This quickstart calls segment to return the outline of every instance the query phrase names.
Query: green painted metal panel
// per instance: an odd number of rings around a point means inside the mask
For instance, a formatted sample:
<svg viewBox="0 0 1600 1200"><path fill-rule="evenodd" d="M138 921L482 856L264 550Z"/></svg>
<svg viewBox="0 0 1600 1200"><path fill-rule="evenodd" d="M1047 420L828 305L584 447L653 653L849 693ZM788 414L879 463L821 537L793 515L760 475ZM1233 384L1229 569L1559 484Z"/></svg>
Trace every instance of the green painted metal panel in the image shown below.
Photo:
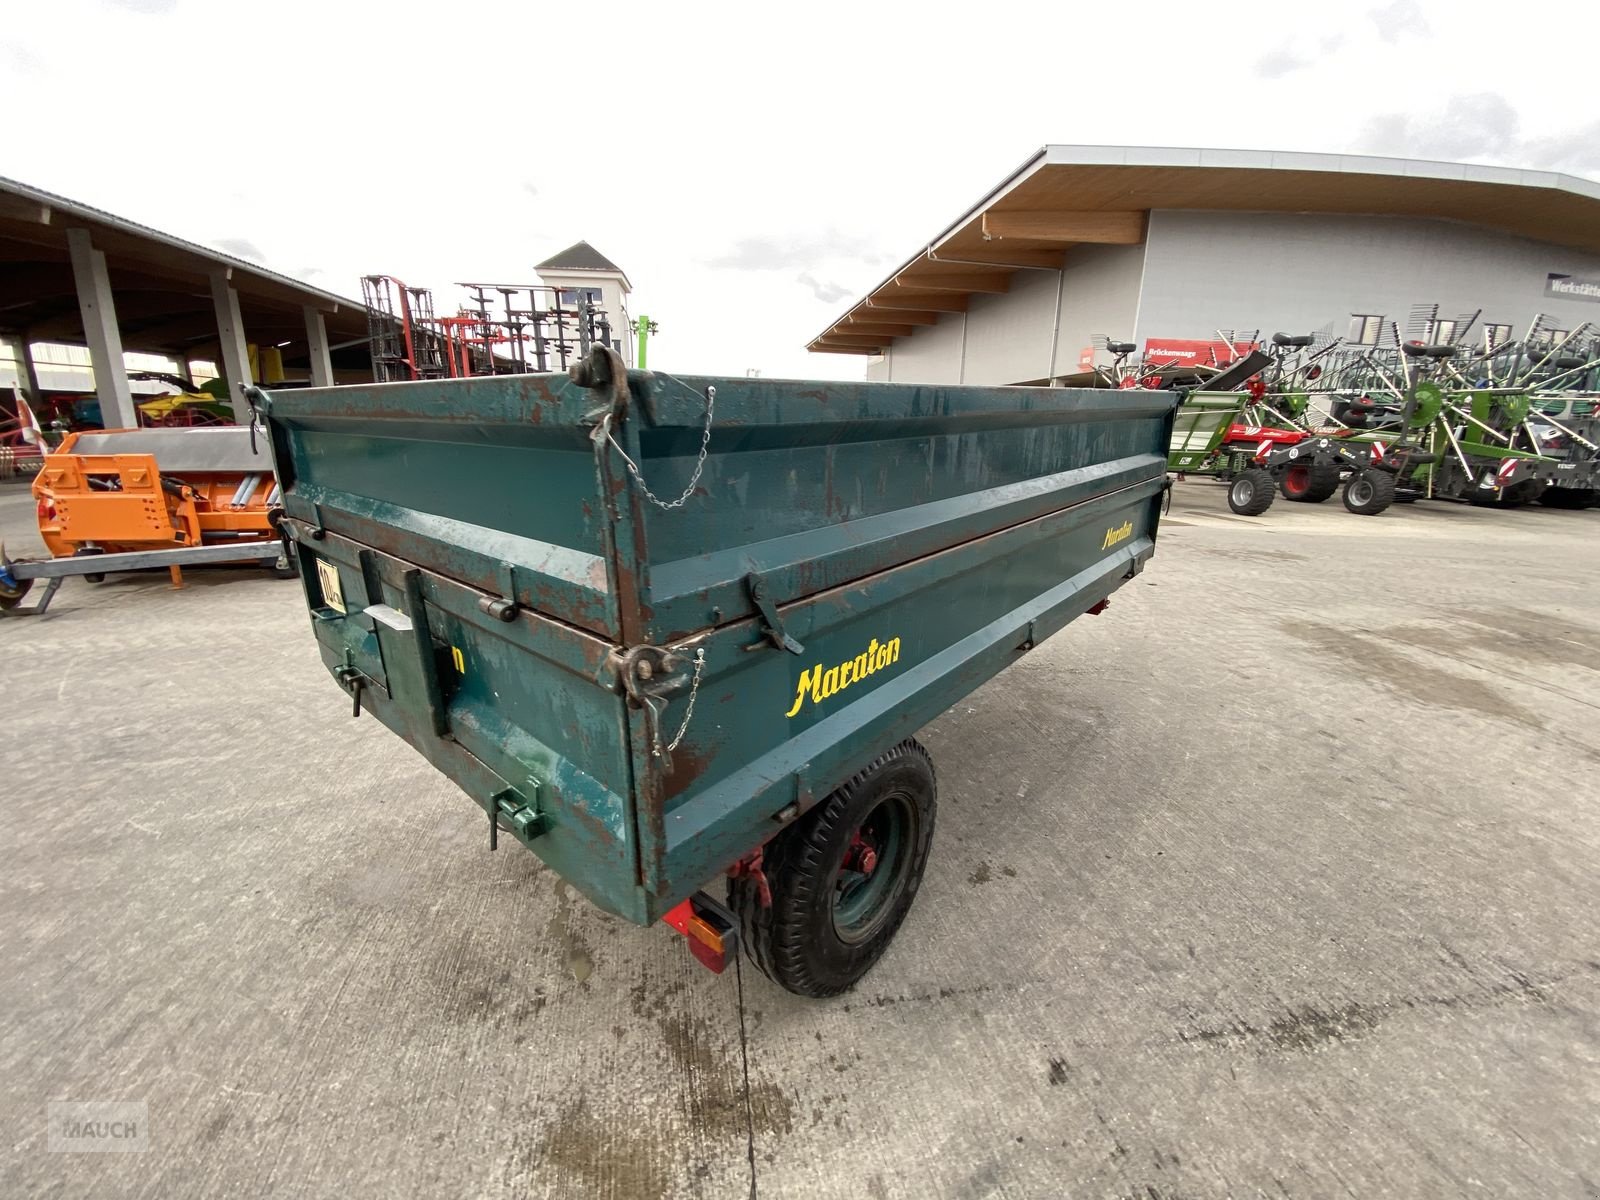
<svg viewBox="0 0 1600 1200"><path fill-rule="evenodd" d="M1119 587L1153 552L1177 397L1163 392L805 383L635 374L611 441L595 430L616 396L554 375L278 392L262 400L315 633L329 668L369 711L427 756L490 813L516 813L515 836L605 909L648 922L764 841L873 757ZM630 696L629 658L642 645L669 648L679 656L658 722ZM796 654L775 646L761 609L768 602ZM668 511L650 503L624 454L658 497L689 496ZM704 464L695 478L710 388L716 405ZM327 571L337 571L342 613L323 595ZM692 720L688 686L696 654L703 658Z"/></svg>

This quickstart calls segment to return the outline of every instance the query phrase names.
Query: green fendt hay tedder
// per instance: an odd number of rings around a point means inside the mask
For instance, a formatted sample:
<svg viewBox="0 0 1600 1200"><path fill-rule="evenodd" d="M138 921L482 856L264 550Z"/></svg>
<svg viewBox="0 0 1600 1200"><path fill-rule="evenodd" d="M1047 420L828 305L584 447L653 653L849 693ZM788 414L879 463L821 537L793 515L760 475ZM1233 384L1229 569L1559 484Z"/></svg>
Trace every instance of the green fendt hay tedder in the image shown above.
<svg viewBox="0 0 1600 1200"><path fill-rule="evenodd" d="M357 713L370 712L462 787L487 814L490 840L509 834L603 908L640 924L667 920L716 971L741 942L761 970L792 992L821 997L850 987L884 951L915 896L934 833L935 773L915 731L1080 614L1097 611L1153 554L1176 397L1169 392L816 383L627 373L615 353L598 348L571 372L258 393L284 494L281 530L299 565L317 646ZM701 889L722 874L730 878L727 903Z"/></svg>
<svg viewBox="0 0 1600 1200"><path fill-rule="evenodd" d="M1590 508L1600 502L1600 398L1592 392L1585 395L1546 395L1533 397L1527 423L1543 455L1556 461L1548 471L1547 486L1538 498L1545 506L1574 509Z"/></svg>
<svg viewBox="0 0 1600 1200"><path fill-rule="evenodd" d="M1286 499L1320 503L1343 487L1344 505L1355 514L1376 515L1394 503L1436 498L1510 507L1538 499L1552 506L1587 507L1600 492L1600 419L1595 419L1594 388L1600 381L1600 342L1585 325L1568 332L1550 330L1544 317L1536 316L1523 340L1486 337L1478 349L1461 340L1477 316L1441 324L1436 306L1419 306L1412 316L1414 332L1459 328L1462 336L1447 345L1401 339L1398 328L1390 325L1386 347L1348 347L1318 335L1273 335L1265 367L1230 393L1208 380L1207 389L1185 393L1175 421L1168 466L1177 473L1209 474L1229 484L1229 504L1236 514L1259 515L1272 505L1274 489Z"/></svg>

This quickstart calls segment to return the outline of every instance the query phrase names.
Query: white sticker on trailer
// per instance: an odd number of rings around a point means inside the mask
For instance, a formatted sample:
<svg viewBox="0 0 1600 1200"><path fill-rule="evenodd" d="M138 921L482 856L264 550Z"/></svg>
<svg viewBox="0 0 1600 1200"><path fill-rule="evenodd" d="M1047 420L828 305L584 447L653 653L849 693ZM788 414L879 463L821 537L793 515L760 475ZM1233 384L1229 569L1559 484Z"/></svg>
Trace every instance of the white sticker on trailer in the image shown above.
<svg viewBox="0 0 1600 1200"><path fill-rule="evenodd" d="M318 579L324 602L327 606L342 614L347 611L342 592L342 588L337 568L334 564L319 558L316 562Z"/></svg>

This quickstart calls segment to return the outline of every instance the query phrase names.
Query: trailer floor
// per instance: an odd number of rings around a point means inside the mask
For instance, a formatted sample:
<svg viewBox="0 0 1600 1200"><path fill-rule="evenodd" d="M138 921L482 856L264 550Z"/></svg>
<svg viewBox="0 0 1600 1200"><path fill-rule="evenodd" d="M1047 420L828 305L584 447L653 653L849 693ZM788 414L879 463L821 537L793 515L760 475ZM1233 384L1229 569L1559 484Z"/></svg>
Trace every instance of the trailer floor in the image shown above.
<svg viewBox="0 0 1600 1200"><path fill-rule="evenodd" d="M321 1196L900 1197L1595 1196L1600 1177L1600 513L1492 512L1428 503L1373 519L1281 502L1261 519L1232 518L1216 484L1181 484L1153 566L1099 618L1080 621L926 729L943 801L929 878L891 953L852 995L821 1004L788 997L751 969L713 978L664 929L640 930L597 913L514 845L490 856L478 811L375 721L357 721L319 664L294 585L257 570L195 572L177 593L160 577L66 584L47 619L0 622L5 658L5 835L0 852L0 1195ZM141 1155L47 1153L46 1103L53 1100L146 1100L150 1149ZM33 514L24 489L0 487L0 533L25 550Z"/></svg>

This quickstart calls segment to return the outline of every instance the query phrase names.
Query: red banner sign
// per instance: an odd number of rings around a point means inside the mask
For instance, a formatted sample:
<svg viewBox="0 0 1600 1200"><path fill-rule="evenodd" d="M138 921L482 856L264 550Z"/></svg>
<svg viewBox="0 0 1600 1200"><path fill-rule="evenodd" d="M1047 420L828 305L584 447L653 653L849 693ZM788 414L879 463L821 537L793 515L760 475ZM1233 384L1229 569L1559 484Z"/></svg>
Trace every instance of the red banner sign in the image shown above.
<svg viewBox="0 0 1600 1200"><path fill-rule="evenodd" d="M1229 343L1218 341L1159 338L1150 338L1145 342L1144 361L1145 365L1223 367L1257 348L1258 343L1248 342Z"/></svg>

